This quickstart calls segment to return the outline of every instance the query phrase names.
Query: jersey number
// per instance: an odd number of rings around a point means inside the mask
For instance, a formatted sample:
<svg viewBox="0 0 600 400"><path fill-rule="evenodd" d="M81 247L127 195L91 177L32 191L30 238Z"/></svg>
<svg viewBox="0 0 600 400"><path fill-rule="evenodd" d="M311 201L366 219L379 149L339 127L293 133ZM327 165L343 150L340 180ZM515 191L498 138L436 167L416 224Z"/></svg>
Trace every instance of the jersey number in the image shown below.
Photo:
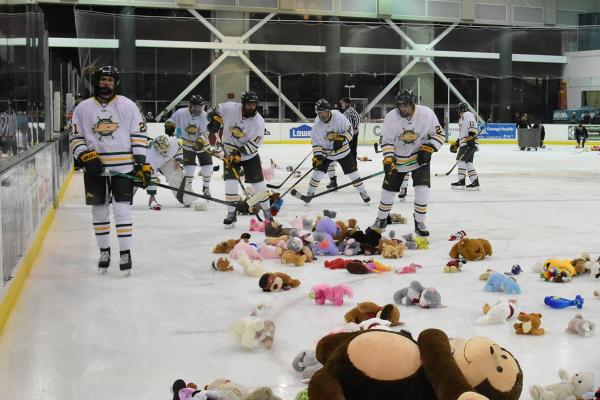
<svg viewBox="0 0 600 400"><path fill-rule="evenodd" d="M445 136L443 131L441 127L441 126L438 125L436 126L435 127L436 134L443 136Z"/></svg>
<svg viewBox="0 0 600 400"><path fill-rule="evenodd" d="M144 122L140 122L139 125L140 132L142 132L142 133L147 131L146 123Z"/></svg>

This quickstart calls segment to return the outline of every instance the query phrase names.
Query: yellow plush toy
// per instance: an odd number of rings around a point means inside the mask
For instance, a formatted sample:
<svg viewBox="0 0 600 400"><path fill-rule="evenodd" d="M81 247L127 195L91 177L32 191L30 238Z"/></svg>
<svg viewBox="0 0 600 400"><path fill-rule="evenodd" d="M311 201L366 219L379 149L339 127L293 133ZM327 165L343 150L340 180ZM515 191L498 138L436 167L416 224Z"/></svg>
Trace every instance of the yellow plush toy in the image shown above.
<svg viewBox="0 0 600 400"><path fill-rule="evenodd" d="M294 252L290 250L284 250L281 257L281 262L284 264L293 264L296 266L303 266L307 259L307 256L303 254L299 254Z"/></svg>
<svg viewBox="0 0 600 400"><path fill-rule="evenodd" d="M488 256L492 256L492 247L489 241L484 239L477 239L463 238L454 244L449 253L450 257L454 259L464 258L469 261L481 260Z"/></svg>
<svg viewBox="0 0 600 400"><path fill-rule="evenodd" d="M383 258L395 259L400 258L402 257L406 248L403 244L400 243L395 245L391 244L383 243L382 250L381 254Z"/></svg>
<svg viewBox="0 0 600 400"><path fill-rule="evenodd" d="M568 281L577 274L575 268L568 259L563 260L555 259L547 259L543 264L541 273L541 277L548 281L552 281L559 282Z"/></svg>

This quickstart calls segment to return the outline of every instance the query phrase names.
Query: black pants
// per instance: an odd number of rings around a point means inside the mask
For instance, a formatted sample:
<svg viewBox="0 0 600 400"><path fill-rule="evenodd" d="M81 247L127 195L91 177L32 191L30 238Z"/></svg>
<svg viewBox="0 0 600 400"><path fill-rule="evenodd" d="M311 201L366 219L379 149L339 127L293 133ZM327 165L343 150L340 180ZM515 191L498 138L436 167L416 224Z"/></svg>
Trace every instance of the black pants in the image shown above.
<svg viewBox="0 0 600 400"><path fill-rule="evenodd" d="M111 201L111 196L118 202L123 202L127 201L132 204L134 189L133 180L118 176L112 176L110 177L84 173L84 185L86 196L86 205L103 205Z"/></svg>
<svg viewBox="0 0 600 400"><path fill-rule="evenodd" d="M357 167L356 156L351 152L346 155L346 156L342 158L337 160L333 160L325 159L323 163L316 168L316 170L326 173L330 164L334 161L338 163L341 167L345 175L357 171Z"/></svg>
<svg viewBox="0 0 600 400"><path fill-rule="evenodd" d="M416 186L422 185L430 187L430 164L425 164L414 170L409 172L403 172L395 171L391 173L385 175L382 187L383 189L394 192L399 192L402 182L404 178L407 173L411 173L411 177L413 182L413 187Z"/></svg>
<svg viewBox="0 0 600 400"><path fill-rule="evenodd" d="M357 157L357 153L358 135L358 131L353 137L349 144L351 152L355 160Z"/></svg>
<svg viewBox="0 0 600 400"><path fill-rule="evenodd" d="M244 181L247 183L258 183L264 181L261 162L260 157L258 154L253 157L245 161L241 161L237 169L239 172L240 168L244 171ZM232 170L224 167L224 179L227 180L236 179L236 178Z"/></svg>
<svg viewBox="0 0 600 400"><path fill-rule="evenodd" d="M196 165L196 159L198 159L200 166L208 165L212 165L212 157L209 153L205 152L197 152L183 149L183 165Z"/></svg>
<svg viewBox="0 0 600 400"><path fill-rule="evenodd" d="M456 160L461 161L463 161L467 163L471 162L472 163L474 159L474 155L477 149L476 147L463 146L461 147L460 147L457 153Z"/></svg>

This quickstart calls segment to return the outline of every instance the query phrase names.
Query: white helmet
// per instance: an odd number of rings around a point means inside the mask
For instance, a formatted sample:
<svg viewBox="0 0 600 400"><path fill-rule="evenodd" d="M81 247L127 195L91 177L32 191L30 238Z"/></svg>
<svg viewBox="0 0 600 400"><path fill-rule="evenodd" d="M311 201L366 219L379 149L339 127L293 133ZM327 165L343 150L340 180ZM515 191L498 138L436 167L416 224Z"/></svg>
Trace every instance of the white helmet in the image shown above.
<svg viewBox="0 0 600 400"><path fill-rule="evenodd" d="M162 156L166 156L168 154L170 146L169 139L166 135L159 135L154 139L152 144L156 149Z"/></svg>

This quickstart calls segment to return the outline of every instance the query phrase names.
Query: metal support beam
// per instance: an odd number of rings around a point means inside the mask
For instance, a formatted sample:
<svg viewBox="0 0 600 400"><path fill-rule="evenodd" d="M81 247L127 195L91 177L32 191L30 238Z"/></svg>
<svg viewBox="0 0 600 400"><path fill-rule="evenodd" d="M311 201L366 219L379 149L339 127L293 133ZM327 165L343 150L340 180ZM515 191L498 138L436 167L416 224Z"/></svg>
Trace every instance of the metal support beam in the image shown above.
<svg viewBox="0 0 600 400"><path fill-rule="evenodd" d="M186 41L156 40L147 40L139 39L135 41L137 47L157 48L199 49L228 50L238 51L236 50L251 51L272 51L301 52L326 53L326 46L304 45L270 44L248 43L242 43L230 41L224 42L208 42Z"/></svg>
<svg viewBox="0 0 600 400"><path fill-rule="evenodd" d="M458 25L458 23L454 23L446 28L445 30L436 37L435 37L433 41L426 45L426 49L432 49L446 36Z"/></svg>
<svg viewBox="0 0 600 400"><path fill-rule="evenodd" d="M225 35L224 35L206 19L194 9L188 9L188 12L194 16L197 19L208 29L218 38L222 41L225 41Z"/></svg>
<svg viewBox="0 0 600 400"><path fill-rule="evenodd" d="M249 37L253 34L263 26L276 15L275 13L271 13L265 17L250 29L243 35L240 37L240 41L243 42L249 39Z"/></svg>
<svg viewBox="0 0 600 400"><path fill-rule="evenodd" d="M210 65L192 82L155 118L156 121L160 121L160 119L165 113L169 111L173 108L185 97L207 76L222 62L229 56L232 54L228 51L226 51L220 56Z"/></svg>
<svg viewBox="0 0 600 400"><path fill-rule="evenodd" d="M414 49L418 48L423 45L420 45L416 44L412 39L393 22L390 18L386 18L385 21L392 29L408 43L410 47Z"/></svg>
<svg viewBox="0 0 600 400"><path fill-rule="evenodd" d="M243 53L239 52L237 55L243 62L247 64L250 69L263 80L268 87L283 100L288 107L298 116L303 120L307 119L297 107L269 80L258 68L255 64L250 61Z"/></svg>
<svg viewBox="0 0 600 400"><path fill-rule="evenodd" d="M421 48L413 49L374 48L354 47L340 47L340 52L347 54L378 55L408 56L419 57L444 57L453 58L486 59L494 59L498 60L500 57L499 53L452 51L439 51ZM551 56L539 56L542 57L553 57Z"/></svg>
<svg viewBox="0 0 600 400"><path fill-rule="evenodd" d="M419 60L419 58L417 57L407 64L385 88L368 104L362 112L361 115L363 117L368 114L369 111L390 91L400 80L404 75L410 71Z"/></svg>

